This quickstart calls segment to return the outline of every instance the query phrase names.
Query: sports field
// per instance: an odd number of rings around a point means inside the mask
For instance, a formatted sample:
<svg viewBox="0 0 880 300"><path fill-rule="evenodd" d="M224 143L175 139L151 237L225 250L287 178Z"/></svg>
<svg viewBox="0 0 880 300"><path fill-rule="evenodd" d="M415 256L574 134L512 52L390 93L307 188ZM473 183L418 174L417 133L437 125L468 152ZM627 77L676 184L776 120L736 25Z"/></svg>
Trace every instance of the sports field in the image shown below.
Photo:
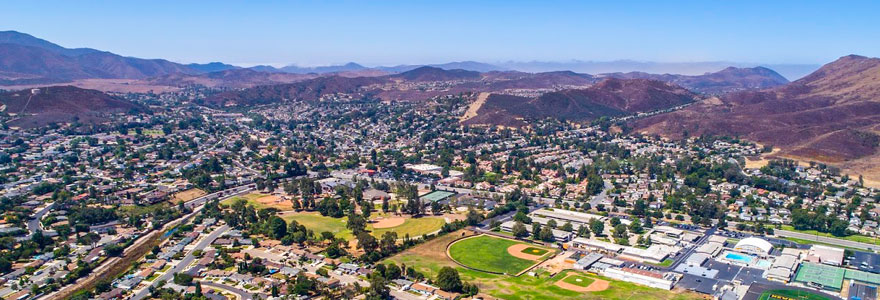
<svg viewBox="0 0 880 300"><path fill-rule="evenodd" d="M350 230L346 228L347 221L346 217L339 218L325 217L316 212L299 212L295 213L286 213L279 215L287 221L294 220L318 234L327 231L333 233L337 238L341 238L347 240L351 240L353 236ZM407 233L413 238L438 231L445 223L445 219L441 217L424 217L420 218L408 218L400 225L386 228L374 229L371 225L367 225L367 229L373 235L380 238L385 232L392 231L397 232L398 238L403 239Z"/></svg>
<svg viewBox="0 0 880 300"><path fill-rule="evenodd" d="M564 271L550 277L549 273L536 269L537 277L523 275L518 277L491 274L464 268L452 261L446 254L446 246L462 236L463 231L457 231L425 242L387 259L383 263L394 263L398 265L404 264L422 273L429 278L436 279L437 273L444 266L452 267L458 270L462 280L478 284L480 292L500 299L529 300L573 299L578 300L619 299L697 300L706 298L692 292L674 292L642 286L627 282L617 281L599 276L571 271ZM566 276L576 276L596 281L606 281L610 284L603 291L585 292L574 291L557 286L557 282L563 281Z"/></svg>
<svg viewBox="0 0 880 300"><path fill-rule="evenodd" d="M829 298L802 290L789 289L778 289L774 290L768 290L761 294L758 300L831 300Z"/></svg>
<svg viewBox="0 0 880 300"><path fill-rule="evenodd" d="M485 235L476 237L464 239L456 242L449 247L449 254L451 258L466 266L479 270L513 275L521 272L531 266L539 262L539 260L533 260L516 257L512 255L508 250L510 247L521 244L531 248L543 250L545 254L551 250L541 247L531 246L526 243Z"/></svg>
<svg viewBox="0 0 880 300"><path fill-rule="evenodd" d="M543 248L533 247L526 247L528 248L522 250L521 252L526 254L535 255L543 255L550 251L548 250Z"/></svg>
<svg viewBox="0 0 880 300"><path fill-rule="evenodd" d="M562 280L562 281L566 283L571 284L582 287L586 287L590 285L590 284L594 282L594 280L585 276L577 275L570 275L566 277Z"/></svg>

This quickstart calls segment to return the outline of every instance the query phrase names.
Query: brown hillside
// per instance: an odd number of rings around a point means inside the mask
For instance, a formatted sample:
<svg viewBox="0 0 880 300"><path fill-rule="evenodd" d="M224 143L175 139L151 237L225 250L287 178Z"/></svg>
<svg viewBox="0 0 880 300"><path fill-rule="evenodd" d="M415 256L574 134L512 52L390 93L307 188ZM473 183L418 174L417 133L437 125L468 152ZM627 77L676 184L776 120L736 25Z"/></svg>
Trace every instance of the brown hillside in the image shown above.
<svg viewBox="0 0 880 300"><path fill-rule="evenodd" d="M801 79L786 85L761 91L732 93L722 96L717 103L702 103L677 112L653 117L635 122L635 127L642 131L676 137L684 135L713 134L740 136L782 148L784 155L803 157L829 162L841 162L871 155L876 152L878 127L880 123L880 59L850 55L839 59L824 66L815 72Z"/></svg>

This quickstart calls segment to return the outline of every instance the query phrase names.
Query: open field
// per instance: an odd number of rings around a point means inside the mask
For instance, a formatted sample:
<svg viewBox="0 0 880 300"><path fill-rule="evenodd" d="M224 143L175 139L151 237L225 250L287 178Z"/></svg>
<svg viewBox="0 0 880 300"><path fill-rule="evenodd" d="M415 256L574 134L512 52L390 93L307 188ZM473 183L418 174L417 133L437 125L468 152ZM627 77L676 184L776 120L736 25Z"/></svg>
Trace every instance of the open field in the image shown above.
<svg viewBox="0 0 880 300"><path fill-rule="evenodd" d="M346 228L347 221L347 217L339 218L325 217L316 212L290 212L279 215L287 221L295 220L299 223L319 234L325 231L331 232L338 238L349 240L353 238L351 231ZM367 229L373 235L380 238L385 232L392 231L397 232L398 238L402 238L408 233L412 238L437 231L445 224L445 219L441 217L422 217L420 218L408 218L401 224L397 226L385 228L375 229L371 225L367 225Z"/></svg>
<svg viewBox="0 0 880 300"><path fill-rule="evenodd" d="M338 238L349 240L353 238L351 231L346 228L347 219L346 217L338 218L325 217L316 212L301 212L299 213L292 213L279 215L286 221L289 222L293 220L318 234L325 231L333 233Z"/></svg>
<svg viewBox="0 0 880 300"><path fill-rule="evenodd" d="M517 253L521 253L525 248L532 247L543 250L545 254L550 251L548 249L531 246L526 243L485 235L457 241L449 247L449 255L455 260L462 264L475 269L490 272L503 273L513 275L519 273L538 262L541 256L533 255L527 256L539 258L535 260L518 257L511 254L507 249L519 245Z"/></svg>
<svg viewBox="0 0 880 300"><path fill-rule="evenodd" d="M277 196L258 193L248 193L250 194L232 197L221 202L223 204L229 205L240 200L245 200L248 204L253 206L256 209L274 208L283 211L288 211L293 210L292 203Z"/></svg>
<svg viewBox="0 0 880 300"><path fill-rule="evenodd" d="M789 300L787 299L796 300L831 300L828 298L823 296L800 290L792 290L778 289L776 290L769 290L764 292L758 299L761 300L767 300L780 299Z"/></svg>
<svg viewBox="0 0 880 300"><path fill-rule="evenodd" d="M444 218L440 217L422 217L418 218L406 218L403 223L397 226L381 228L373 228L372 225L368 225L367 229L372 231L373 236L381 237L385 232L392 231L396 232L399 238L404 238L408 233L410 237L415 237L435 232L441 229L442 226L446 223Z"/></svg>
<svg viewBox="0 0 880 300"><path fill-rule="evenodd" d="M171 200L172 204L177 204L177 203L189 201L198 197L200 197L206 194L206 192L202 190L197 188L187 190L178 192L174 194Z"/></svg>

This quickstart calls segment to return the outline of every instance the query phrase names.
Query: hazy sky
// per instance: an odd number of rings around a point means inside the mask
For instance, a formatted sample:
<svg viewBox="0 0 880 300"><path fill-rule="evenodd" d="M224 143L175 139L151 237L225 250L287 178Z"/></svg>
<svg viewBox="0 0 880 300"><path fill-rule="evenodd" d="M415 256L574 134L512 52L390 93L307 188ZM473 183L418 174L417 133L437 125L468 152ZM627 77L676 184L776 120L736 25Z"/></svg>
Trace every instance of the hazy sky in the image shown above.
<svg viewBox="0 0 880 300"><path fill-rule="evenodd" d="M164 58L178 62L200 62L219 61L242 65L265 64L284 65L293 63L306 66L342 63L352 61L371 66L473 60L491 62L514 60L524 61L611 60L625 59L668 62L721 61L768 63L824 63L851 53L880 57L880 1L594 1L406 1L179 1L4 1L0 7L0 30L17 30L69 47L89 47L142 58Z"/></svg>

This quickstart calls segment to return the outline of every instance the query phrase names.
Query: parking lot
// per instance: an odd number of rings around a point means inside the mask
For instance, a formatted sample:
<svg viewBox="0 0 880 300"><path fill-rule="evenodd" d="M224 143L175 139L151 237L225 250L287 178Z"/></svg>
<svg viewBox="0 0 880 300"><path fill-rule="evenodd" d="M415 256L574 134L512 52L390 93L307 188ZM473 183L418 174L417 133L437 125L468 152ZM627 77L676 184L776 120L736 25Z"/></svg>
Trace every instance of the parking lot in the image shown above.
<svg viewBox="0 0 880 300"><path fill-rule="evenodd" d="M880 255L877 254L859 251L854 251L852 259L848 260L850 265L859 269L866 272L876 273L880 273Z"/></svg>

